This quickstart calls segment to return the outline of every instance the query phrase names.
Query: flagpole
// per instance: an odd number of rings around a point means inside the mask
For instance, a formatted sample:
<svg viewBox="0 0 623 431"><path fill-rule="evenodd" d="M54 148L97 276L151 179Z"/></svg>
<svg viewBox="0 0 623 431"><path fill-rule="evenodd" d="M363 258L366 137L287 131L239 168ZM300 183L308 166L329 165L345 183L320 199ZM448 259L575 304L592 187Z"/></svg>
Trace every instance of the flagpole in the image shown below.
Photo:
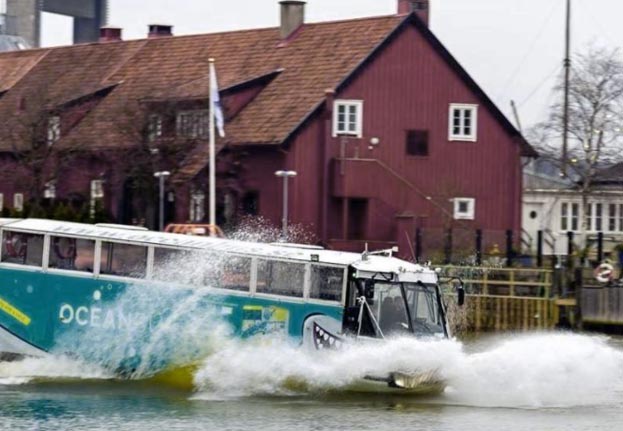
<svg viewBox="0 0 623 431"><path fill-rule="evenodd" d="M216 190L215 185L216 181L215 168L215 119L213 94L210 94L209 113L209 223L216 226L216 206L215 202L216 198ZM214 67L215 59L209 58L209 65L211 71ZM210 79L212 79L213 74L210 72ZM213 84L214 83L210 83L210 89Z"/></svg>

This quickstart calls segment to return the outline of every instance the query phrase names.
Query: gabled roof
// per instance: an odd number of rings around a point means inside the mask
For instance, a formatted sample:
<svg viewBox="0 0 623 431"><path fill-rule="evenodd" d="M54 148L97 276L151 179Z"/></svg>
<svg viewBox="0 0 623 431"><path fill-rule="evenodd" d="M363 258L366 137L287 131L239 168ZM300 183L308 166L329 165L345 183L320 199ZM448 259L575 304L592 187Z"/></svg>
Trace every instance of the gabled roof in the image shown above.
<svg viewBox="0 0 623 431"><path fill-rule="evenodd" d="M619 185L623 184L623 162L621 162L606 168L598 170L593 178L592 183L596 185Z"/></svg>
<svg viewBox="0 0 623 431"><path fill-rule="evenodd" d="M103 88L115 87L56 145L63 146L87 145L101 149L133 145L133 136L119 126L119 117L132 111L138 112L142 101L160 99L207 99L209 92L207 80L209 58L215 58L220 88L226 89L267 76L262 91L226 125L227 136L222 144L245 145L283 144L311 116L324 100L327 88L338 90L345 85L397 34L407 25L414 25L434 48L483 101L511 136L516 136L525 156L536 154L519 133L415 14L404 16L387 16L306 24L284 43L280 38L279 27L196 35L82 45L0 54L0 71L8 65L12 78L0 73L0 91L9 90L0 100L0 118L9 118L23 98L35 94L45 94L47 104L61 104Z"/></svg>
<svg viewBox="0 0 623 431"><path fill-rule="evenodd" d="M41 58L45 55L47 51L41 50L29 50L25 51L14 51L0 54L0 93L8 90L16 84L37 62Z"/></svg>

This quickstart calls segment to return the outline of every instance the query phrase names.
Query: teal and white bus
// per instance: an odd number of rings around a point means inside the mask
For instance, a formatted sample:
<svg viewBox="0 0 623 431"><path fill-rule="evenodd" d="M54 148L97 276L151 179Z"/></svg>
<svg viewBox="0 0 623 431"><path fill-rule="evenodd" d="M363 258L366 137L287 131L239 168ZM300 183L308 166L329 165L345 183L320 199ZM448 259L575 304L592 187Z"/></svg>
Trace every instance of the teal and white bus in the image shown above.
<svg viewBox="0 0 623 431"><path fill-rule="evenodd" d="M195 320L198 307L206 307L206 316L216 314L230 327L232 336L244 338L258 335L281 336L315 350L338 349L351 342L381 340L392 335L446 338L450 336L437 273L430 268L391 257L391 251L360 254L326 250L319 247L279 243L268 244L166 233L119 225L94 225L35 219L0 219L0 358L8 359L57 353L80 355L80 350L67 352L67 336L77 346L89 342L99 332L121 336L130 326L131 311L117 306L121 298L132 288L147 294L160 295L159 286L175 286L175 301L180 302L181 295L200 291L201 300L193 302ZM131 356L137 354L173 306L162 301L155 316L149 316L149 326L133 333L132 348L126 363L131 364ZM392 376L371 376L370 380L391 387L412 386L416 380ZM115 348L106 341L98 341L103 350ZM156 367L168 366L164 363L150 364Z"/></svg>

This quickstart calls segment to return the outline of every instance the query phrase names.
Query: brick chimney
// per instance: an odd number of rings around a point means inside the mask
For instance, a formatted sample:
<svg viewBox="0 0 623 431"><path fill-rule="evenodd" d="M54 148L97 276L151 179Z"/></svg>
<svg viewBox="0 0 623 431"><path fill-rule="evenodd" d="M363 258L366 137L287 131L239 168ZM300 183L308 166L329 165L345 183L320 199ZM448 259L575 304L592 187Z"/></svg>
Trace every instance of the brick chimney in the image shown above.
<svg viewBox="0 0 623 431"><path fill-rule="evenodd" d="M150 24L148 27L148 38L169 37L173 35L172 30L173 26L169 25L159 24Z"/></svg>
<svg viewBox="0 0 623 431"><path fill-rule="evenodd" d="M122 29L115 27L101 27L100 30L99 42L107 42L122 41Z"/></svg>
<svg viewBox="0 0 623 431"><path fill-rule="evenodd" d="M429 22L429 18L430 12L429 6L430 0L398 0L398 15L405 15L410 13L415 12L422 21L428 26Z"/></svg>
<svg viewBox="0 0 623 431"><path fill-rule="evenodd" d="M281 9L280 39L286 39L304 23L305 13L305 1L291 0L280 1Z"/></svg>

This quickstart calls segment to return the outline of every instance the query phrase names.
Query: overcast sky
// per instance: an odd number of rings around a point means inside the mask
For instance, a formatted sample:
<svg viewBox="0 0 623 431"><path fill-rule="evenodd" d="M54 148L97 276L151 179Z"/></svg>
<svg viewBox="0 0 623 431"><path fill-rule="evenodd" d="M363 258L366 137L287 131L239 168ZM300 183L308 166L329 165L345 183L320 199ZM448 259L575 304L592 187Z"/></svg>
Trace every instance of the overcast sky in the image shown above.
<svg viewBox="0 0 623 431"><path fill-rule="evenodd" d="M431 0L431 28L452 53L504 112L511 118L510 100L516 101L524 128L543 119L552 100L551 88L562 67L564 31L565 0ZM174 33L178 35L258 27L277 26L279 19L278 0L110 0L109 24L123 28L125 40L145 37L148 23L164 23L174 25ZM623 0L573 0L573 51L585 49L590 43L615 47L623 40L623 27L619 24L623 11ZM306 20L310 22L389 14L395 13L397 0L307 0ZM71 42L71 22L69 18L45 13L42 22L43 44L47 46L67 44Z"/></svg>

